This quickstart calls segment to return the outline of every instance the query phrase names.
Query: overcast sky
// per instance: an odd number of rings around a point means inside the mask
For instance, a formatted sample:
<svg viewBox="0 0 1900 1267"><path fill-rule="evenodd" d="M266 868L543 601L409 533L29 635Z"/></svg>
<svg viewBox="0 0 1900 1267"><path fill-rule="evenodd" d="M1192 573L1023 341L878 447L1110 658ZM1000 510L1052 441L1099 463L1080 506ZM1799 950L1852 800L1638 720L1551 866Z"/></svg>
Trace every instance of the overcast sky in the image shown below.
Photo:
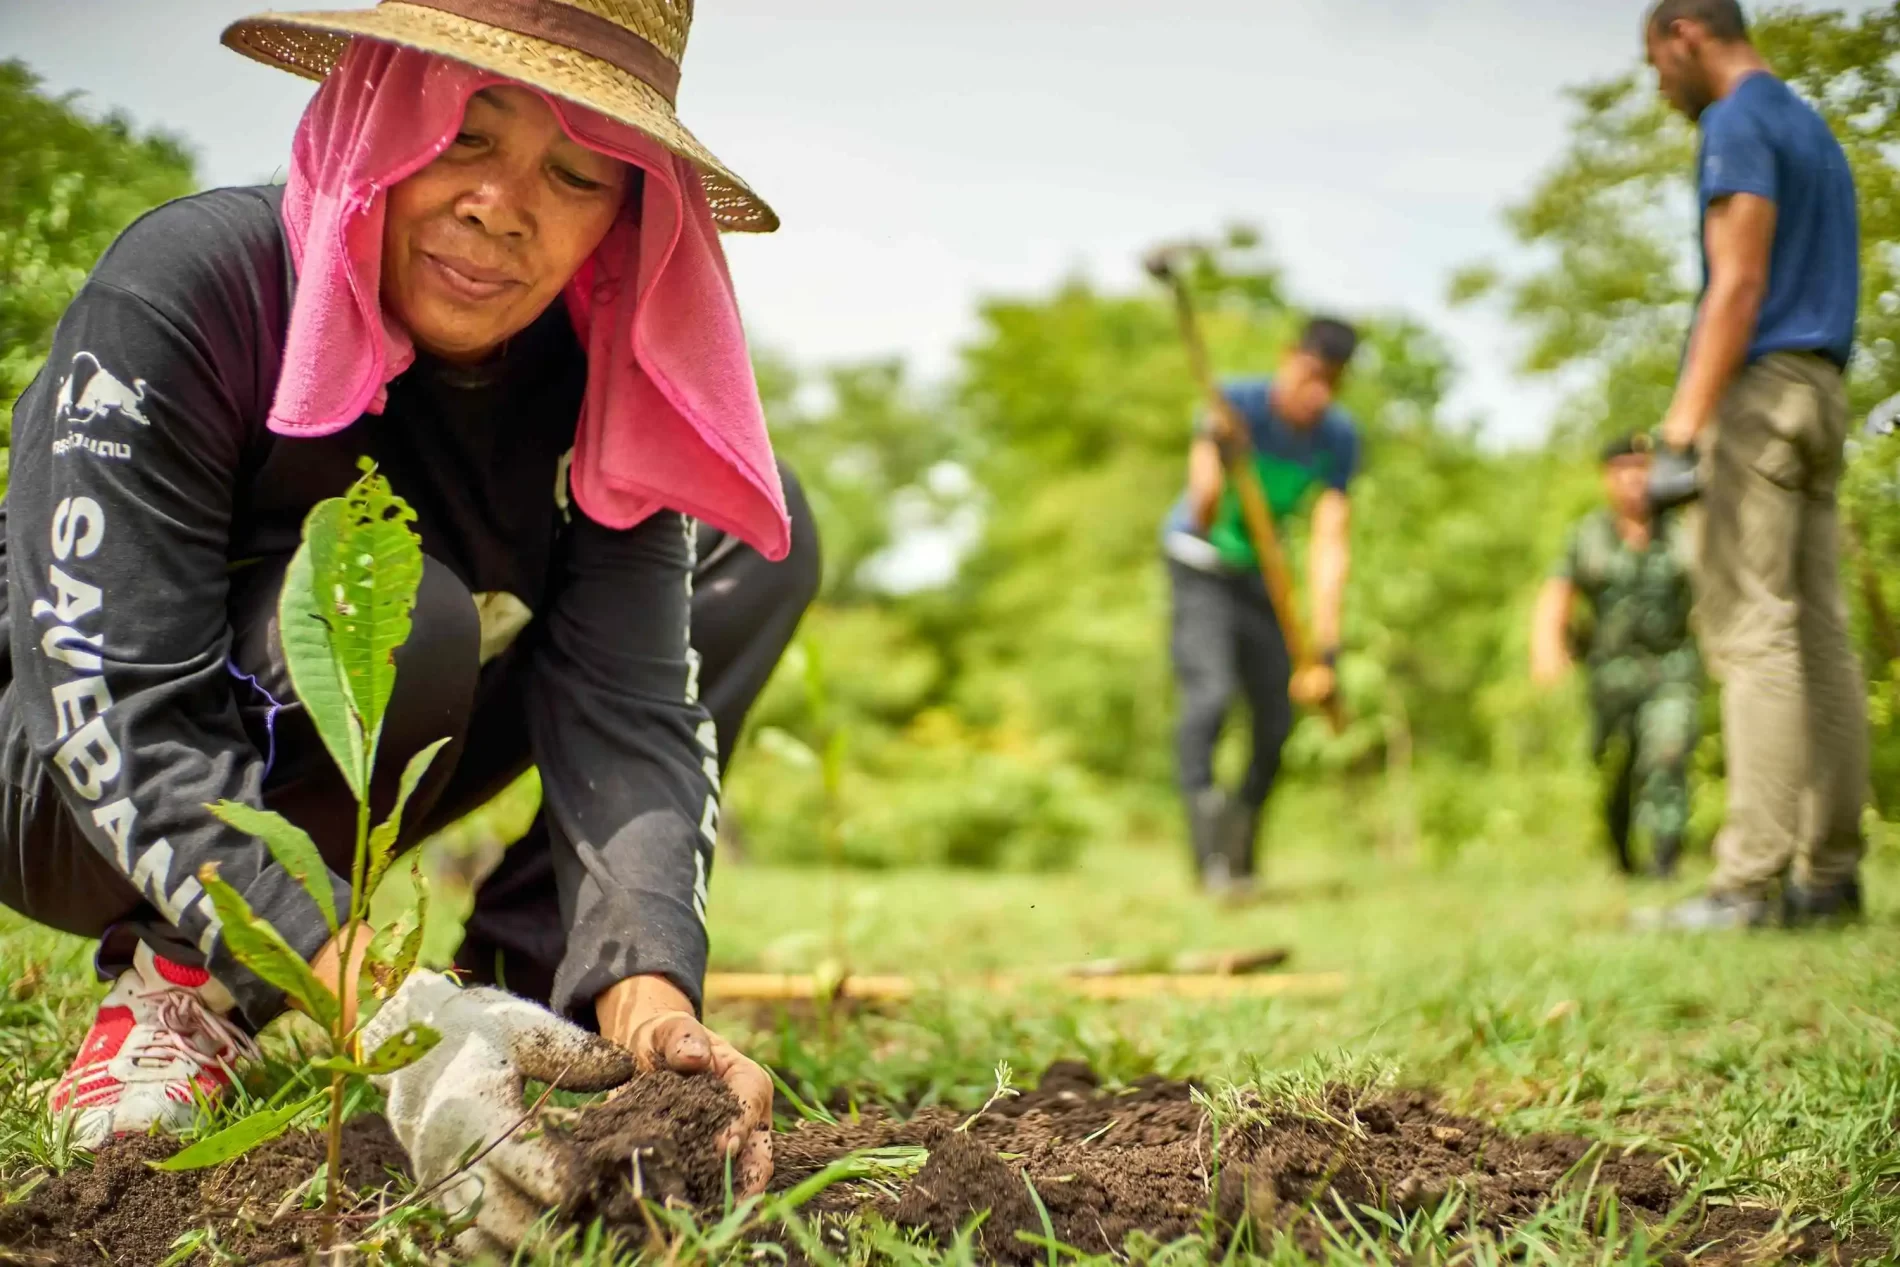
<svg viewBox="0 0 1900 1267"><path fill-rule="evenodd" d="M1557 153L1569 112L1560 87L1626 69L1637 57L1642 0L700 0L680 96L685 122L778 209L787 227L773 237L726 239L752 336L807 363L901 352L930 375L949 368L981 294L1038 292L1077 270L1113 287L1138 284L1137 253L1149 243L1246 219L1265 228L1303 302L1354 311L1401 308L1426 318L1451 338L1463 371L1456 406L1485 418L1498 438L1534 438L1546 424L1550 395L1512 375L1512 336L1490 316L1444 310L1445 278L1460 264L1508 249L1498 214ZM51 85L180 133L196 148L208 183L248 183L277 173L310 85L221 49L217 32L255 7L233 0L0 0L0 56L22 56Z"/></svg>

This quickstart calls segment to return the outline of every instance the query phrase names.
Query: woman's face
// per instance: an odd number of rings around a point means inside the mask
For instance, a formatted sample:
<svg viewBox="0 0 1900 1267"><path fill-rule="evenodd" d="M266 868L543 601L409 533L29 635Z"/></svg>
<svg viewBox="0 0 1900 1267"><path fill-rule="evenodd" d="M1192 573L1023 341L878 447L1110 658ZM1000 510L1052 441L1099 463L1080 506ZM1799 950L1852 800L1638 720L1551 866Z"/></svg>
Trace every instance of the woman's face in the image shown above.
<svg viewBox="0 0 1900 1267"><path fill-rule="evenodd" d="M389 191L383 245L382 302L422 349L448 360L470 363L484 359L543 312L594 251L618 215L629 178L628 166L569 139L546 100L526 88L498 84L472 96L458 135L440 157Z"/></svg>

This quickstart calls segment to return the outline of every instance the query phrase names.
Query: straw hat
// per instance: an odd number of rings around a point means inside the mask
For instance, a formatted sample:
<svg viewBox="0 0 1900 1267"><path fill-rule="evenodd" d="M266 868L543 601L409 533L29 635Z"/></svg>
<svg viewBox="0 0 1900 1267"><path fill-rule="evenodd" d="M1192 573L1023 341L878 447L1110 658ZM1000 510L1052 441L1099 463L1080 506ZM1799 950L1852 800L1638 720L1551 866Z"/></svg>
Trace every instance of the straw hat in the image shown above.
<svg viewBox="0 0 1900 1267"><path fill-rule="evenodd" d="M223 44L262 63L321 81L335 65L354 35L417 48L488 70L588 108L641 131L699 168L715 222L728 231L772 232L779 218L744 182L721 163L680 123L673 104L692 17L693 0L385 0L372 9L260 14L234 23L223 32Z"/></svg>

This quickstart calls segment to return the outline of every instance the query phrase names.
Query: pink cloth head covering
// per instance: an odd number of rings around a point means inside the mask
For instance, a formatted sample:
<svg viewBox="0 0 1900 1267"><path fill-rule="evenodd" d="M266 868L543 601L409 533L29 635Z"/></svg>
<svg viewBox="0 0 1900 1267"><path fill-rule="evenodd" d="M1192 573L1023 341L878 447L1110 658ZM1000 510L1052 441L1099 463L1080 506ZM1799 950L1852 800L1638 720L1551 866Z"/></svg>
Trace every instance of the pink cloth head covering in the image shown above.
<svg viewBox="0 0 1900 1267"><path fill-rule="evenodd" d="M664 508L675 509L738 536L774 560L789 550L790 525L730 279L697 170L643 134L587 109L544 95L572 139L645 172L643 201L621 217L564 292L569 312L588 359L588 379L571 469L574 497L587 516L608 527L628 528ZM356 39L317 92L297 130L282 209L299 279L269 429L287 436L328 435L385 406L387 383L414 362L414 347L407 333L383 312L379 297L386 190L430 163L456 136L471 95L506 78L419 50Z"/></svg>

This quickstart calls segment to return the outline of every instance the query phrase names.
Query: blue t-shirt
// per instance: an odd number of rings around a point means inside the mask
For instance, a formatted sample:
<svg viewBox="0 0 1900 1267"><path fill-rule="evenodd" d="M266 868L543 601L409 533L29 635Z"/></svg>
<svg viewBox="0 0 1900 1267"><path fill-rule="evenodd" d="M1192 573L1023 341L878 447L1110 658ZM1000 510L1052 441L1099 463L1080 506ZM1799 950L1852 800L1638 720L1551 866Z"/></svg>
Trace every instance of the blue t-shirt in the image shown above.
<svg viewBox="0 0 1900 1267"><path fill-rule="evenodd" d="M1765 72L1747 76L1728 97L1708 107L1700 121L1702 137L1698 168L1699 197L1704 223L1712 201L1731 194L1752 194L1771 200L1778 208L1769 279L1748 360L1778 351L1820 352L1844 367L1853 348L1859 296L1859 230L1854 181L1845 153L1820 115L1779 79ZM1703 247L1703 277L1706 290L1709 264Z"/></svg>
<svg viewBox="0 0 1900 1267"><path fill-rule="evenodd" d="M1360 440L1353 422L1343 409L1332 405L1311 428L1296 427L1279 416L1272 403L1271 379L1249 379L1224 384L1223 393L1248 425L1256 470L1275 522L1283 521L1322 488L1345 491L1357 470ZM1259 565L1243 520L1236 491L1226 487L1206 533L1195 533L1187 497L1179 499L1163 523L1164 540L1178 536L1198 537L1208 543L1220 565L1245 572ZM1176 547L1169 552L1188 561Z"/></svg>

